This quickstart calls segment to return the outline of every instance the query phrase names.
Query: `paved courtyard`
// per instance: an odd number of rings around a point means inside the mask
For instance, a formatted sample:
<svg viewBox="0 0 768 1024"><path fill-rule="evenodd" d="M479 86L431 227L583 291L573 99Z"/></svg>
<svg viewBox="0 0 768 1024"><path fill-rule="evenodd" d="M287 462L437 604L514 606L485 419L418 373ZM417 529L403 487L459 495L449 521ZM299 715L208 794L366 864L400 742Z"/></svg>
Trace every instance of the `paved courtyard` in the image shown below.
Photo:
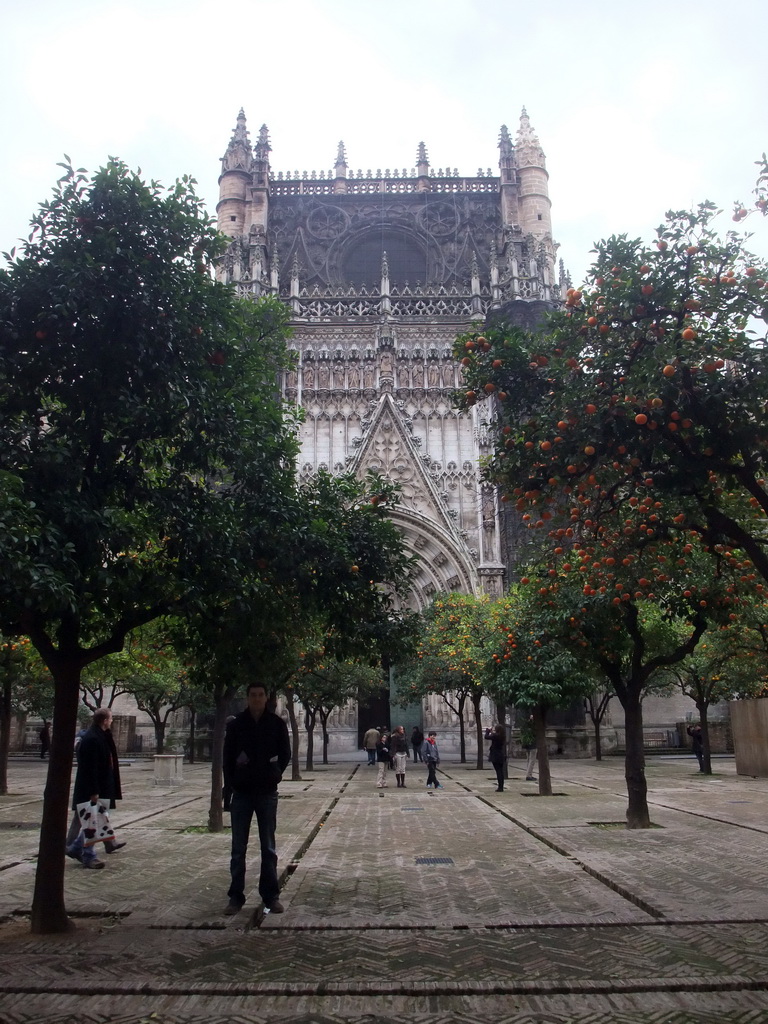
<svg viewBox="0 0 768 1024"><path fill-rule="evenodd" d="M375 789L374 770L355 758L323 766L281 786L278 834L285 914L263 915L256 892L258 842L248 878L253 888L242 914L222 917L228 883L229 832L208 835L209 765L184 766L184 784L171 790L154 785L152 764L138 760L122 768L125 798L113 818L127 844L97 873L66 862L66 904L78 928L70 935L35 937L28 932L45 767L38 759L11 761L11 795L0 798L0 1024L98 1024L220 1024L243 1021L285 1024L493 1022L579 1024L768 1022L768 780L737 777L732 759L717 759L712 779L697 774L693 759L650 759L647 769L653 829L636 833L621 828L626 802L621 760L553 762L554 797L542 799L514 761L505 793L495 794L491 770L445 763L441 791L426 790L423 766L409 766L406 789Z"/></svg>

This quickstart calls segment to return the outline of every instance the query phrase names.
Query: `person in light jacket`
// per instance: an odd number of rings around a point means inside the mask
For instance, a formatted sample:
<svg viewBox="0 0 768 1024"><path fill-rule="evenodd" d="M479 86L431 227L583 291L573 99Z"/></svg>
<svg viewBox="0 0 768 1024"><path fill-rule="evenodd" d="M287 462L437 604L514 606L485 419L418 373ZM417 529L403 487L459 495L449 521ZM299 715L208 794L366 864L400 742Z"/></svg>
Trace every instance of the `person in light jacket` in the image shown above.
<svg viewBox="0 0 768 1024"><path fill-rule="evenodd" d="M394 760L398 788L406 788L405 778L406 768L409 758L409 751L408 740L405 734L404 727L401 725L396 727L390 738L389 746L390 754Z"/></svg>
<svg viewBox="0 0 768 1024"><path fill-rule="evenodd" d="M377 777L376 784L377 788L387 788L387 773L389 769L390 757L390 753L388 743L388 736L383 732L376 747L377 771Z"/></svg>

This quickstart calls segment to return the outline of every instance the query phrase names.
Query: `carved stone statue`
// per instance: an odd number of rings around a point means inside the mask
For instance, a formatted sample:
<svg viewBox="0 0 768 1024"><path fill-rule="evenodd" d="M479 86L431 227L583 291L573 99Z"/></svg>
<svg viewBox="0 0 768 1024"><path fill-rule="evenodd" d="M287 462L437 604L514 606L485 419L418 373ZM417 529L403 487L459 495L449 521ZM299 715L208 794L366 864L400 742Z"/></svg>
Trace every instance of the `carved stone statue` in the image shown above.
<svg viewBox="0 0 768 1024"><path fill-rule="evenodd" d="M312 365L305 365L303 369L303 383L304 387L310 389L314 388L314 369Z"/></svg>
<svg viewBox="0 0 768 1024"><path fill-rule="evenodd" d="M358 389L360 386L360 370L357 364L353 363L349 366L348 379L348 385L350 389Z"/></svg>
<svg viewBox="0 0 768 1024"><path fill-rule="evenodd" d="M414 388L419 388L423 387L424 379L424 368L422 362L415 362L412 371L412 383Z"/></svg>
<svg viewBox="0 0 768 1024"><path fill-rule="evenodd" d="M435 361L429 364L428 373L428 382L430 387L438 387L440 384L440 370L439 366Z"/></svg>
<svg viewBox="0 0 768 1024"><path fill-rule="evenodd" d="M330 372L327 363L321 363L318 372L318 384L319 388L327 388L329 385Z"/></svg>

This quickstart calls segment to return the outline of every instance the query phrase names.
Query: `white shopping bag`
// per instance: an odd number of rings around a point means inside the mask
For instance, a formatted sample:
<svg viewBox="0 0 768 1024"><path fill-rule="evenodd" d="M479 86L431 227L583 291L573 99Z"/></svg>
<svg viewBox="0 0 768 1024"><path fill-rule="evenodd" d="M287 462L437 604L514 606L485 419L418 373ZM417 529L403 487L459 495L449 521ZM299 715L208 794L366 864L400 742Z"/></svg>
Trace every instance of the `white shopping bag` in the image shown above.
<svg viewBox="0 0 768 1024"><path fill-rule="evenodd" d="M76 804L84 845L89 846L102 841L112 841L116 838L110 823L107 803L100 801L93 803L88 801Z"/></svg>

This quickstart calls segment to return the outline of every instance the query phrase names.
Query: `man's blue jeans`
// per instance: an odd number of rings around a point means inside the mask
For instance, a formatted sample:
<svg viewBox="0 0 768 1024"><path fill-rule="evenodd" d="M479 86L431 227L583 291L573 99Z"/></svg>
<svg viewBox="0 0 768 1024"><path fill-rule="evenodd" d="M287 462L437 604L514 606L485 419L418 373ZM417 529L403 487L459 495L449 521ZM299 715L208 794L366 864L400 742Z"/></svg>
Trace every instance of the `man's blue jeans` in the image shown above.
<svg viewBox="0 0 768 1024"><path fill-rule="evenodd" d="M71 844L67 846L67 852L75 855L84 864L89 863L97 859L94 845L85 845L83 832L79 831L74 840Z"/></svg>
<svg viewBox="0 0 768 1024"><path fill-rule="evenodd" d="M232 881L228 893L230 901L242 906L245 902L246 857L252 818L256 816L260 841L261 865L258 892L267 907L279 897L279 886L277 874L277 856L275 839L278 793L274 792L253 795L236 792L232 794L230 809L232 832L231 862L230 867Z"/></svg>
<svg viewBox="0 0 768 1024"><path fill-rule="evenodd" d="M367 749L368 765L376 765L376 752L375 748L373 749Z"/></svg>

